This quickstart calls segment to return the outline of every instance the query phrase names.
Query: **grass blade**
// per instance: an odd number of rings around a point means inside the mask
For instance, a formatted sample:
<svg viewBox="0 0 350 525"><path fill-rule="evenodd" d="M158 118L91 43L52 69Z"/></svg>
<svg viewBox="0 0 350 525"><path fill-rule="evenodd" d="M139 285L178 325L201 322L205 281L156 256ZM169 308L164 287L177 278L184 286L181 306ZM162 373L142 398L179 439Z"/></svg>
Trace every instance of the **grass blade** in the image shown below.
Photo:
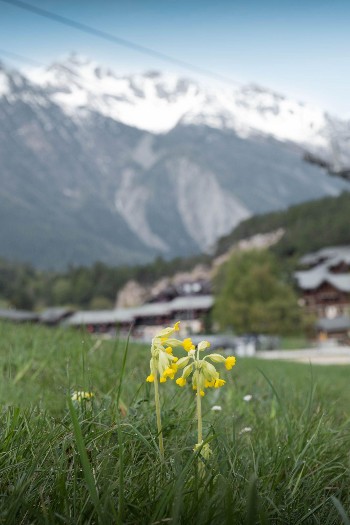
<svg viewBox="0 0 350 525"><path fill-rule="evenodd" d="M340 516L341 517L344 524L345 525L350 525L350 519L341 503L335 496L331 496L331 499Z"/></svg>
<svg viewBox="0 0 350 525"><path fill-rule="evenodd" d="M68 404L71 417L72 421L74 434L83 471L85 479L90 495L92 501L94 505L96 512L100 516L101 512L99 498L97 490L93 473L90 464L83 437L78 419L72 400L68 397Z"/></svg>

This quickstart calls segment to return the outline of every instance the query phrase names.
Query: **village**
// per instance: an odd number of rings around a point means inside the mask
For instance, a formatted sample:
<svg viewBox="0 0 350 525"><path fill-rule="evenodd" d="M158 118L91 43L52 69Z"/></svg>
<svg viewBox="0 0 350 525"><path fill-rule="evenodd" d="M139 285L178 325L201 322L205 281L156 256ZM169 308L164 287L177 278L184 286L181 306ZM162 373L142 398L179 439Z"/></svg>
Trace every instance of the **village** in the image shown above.
<svg viewBox="0 0 350 525"><path fill-rule="evenodd" d="M94 335L113 337L117 336L126 337L129 333L134 340L149 341L160 326L170 325L177 320L181 320L181 333L185 336L191 336L194 340L204 333L215 348L234 348L238 355L253 355L258 350L279 350L279 338L262 334L246 334L242 337L238 337L233 334L221 334L212 322L210 315L214 305L214 300L212 278L213 272L199 265L190 272L179 274L173 278L163 279L153 287L146 301L144 291L140 291L136 282L130 281L118 295L116 308L108 310L82 310L78 311L65 307L54 307L48 308L39 313L21 310L5 309L0 310L0 319L18 323L27 322L82 329ZM339 246L326 248L303 256L299 261L299 268L293 275L299 295L299 306L315 317L313 340L313 345L320 348L343 345L348 345L350 341L350 247Z"/></svg>

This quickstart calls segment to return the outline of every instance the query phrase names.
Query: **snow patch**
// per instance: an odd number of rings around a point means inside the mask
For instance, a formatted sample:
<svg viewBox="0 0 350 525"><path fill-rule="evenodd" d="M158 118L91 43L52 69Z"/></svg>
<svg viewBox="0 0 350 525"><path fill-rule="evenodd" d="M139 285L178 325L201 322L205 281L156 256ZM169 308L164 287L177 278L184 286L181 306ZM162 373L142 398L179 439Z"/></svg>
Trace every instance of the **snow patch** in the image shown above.
<svg viewBox="0 0 350 525"><path fill-rule="evenodd" d="M0 96L4 96L8 94L9 93L10 89L8 78L4 71L0 71Z"/></svg>

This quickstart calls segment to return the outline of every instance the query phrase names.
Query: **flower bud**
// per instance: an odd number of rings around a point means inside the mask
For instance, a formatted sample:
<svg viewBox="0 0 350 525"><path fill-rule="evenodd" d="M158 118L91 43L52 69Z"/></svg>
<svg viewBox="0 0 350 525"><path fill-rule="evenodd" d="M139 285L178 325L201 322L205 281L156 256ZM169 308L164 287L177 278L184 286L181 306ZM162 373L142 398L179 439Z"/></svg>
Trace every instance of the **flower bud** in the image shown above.
<svg viewBox="0 0 350 525"><path fill-rule="evenodd" d="M177 361L176 365L177 364L178 369L184 368L188 363L190 358L187 356L182 358L181 358Z"/></svg>
<svg viewBox="0 0 350 525"><path fill-rule="evenodd" d="M204 340L205 341L201 341L198 345L198 349L199 351L203 351L210 347L210 343L209 342Z"/></svg>
<svg viewBox="0 0 350 525"><path fill-rule="evenodd" d="M185 379L189 376L191 372L193 367L193 363L191 363L191 364L185 367L183 372L182 377Z"/></svg>
<svg viewBox="0 0 350 525"><path fill-rule="evenodd" d="M213 365L205 361L203 361L202 364L202 371L205 378L206 379L209 381L210 381L219 377L219 374L216 369Z"/></svg>
<svg viewBox="0 0 350 525"><path fill-rule="evenodd" d="M225 357L219 354L210 354L206 357L208 358L214 362L221 363L221 362L225 362Z"/></svg>

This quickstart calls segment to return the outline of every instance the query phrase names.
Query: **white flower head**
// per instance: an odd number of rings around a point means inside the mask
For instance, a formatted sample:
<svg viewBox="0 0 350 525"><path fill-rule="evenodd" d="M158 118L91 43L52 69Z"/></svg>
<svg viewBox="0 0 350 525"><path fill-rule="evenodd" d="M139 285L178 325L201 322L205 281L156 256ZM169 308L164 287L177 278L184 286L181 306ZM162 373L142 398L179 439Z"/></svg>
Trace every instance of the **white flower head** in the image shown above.
<svg viewBox="0 0 350 525"><path fill-rule="evenodd" d="M91 392L79 391L74 391L71 397L72 400L75 401L81 402L84 400L90 400L95 395Z"/></svg>
<svg viewBox="0 0 350 525"><path fill-rule="evenodd" d="M220 412L222 409L222 407L218 405L215 405L210 409L215 412Z"/></svg>
<svg viewBox="0 0 350 525"><path fill-rule="evenodd" d="M249 433L253 430L252 429L251 427L244 427L239 433L240 435L245 433Z"/></svg>
<svg viewBox="0 0 350 525"><path fill-rule="evenodd" d="M251 400L253 396L250 394L248 394L244 396L243 399L246 403L247 402L251 401Z"/></svg>

